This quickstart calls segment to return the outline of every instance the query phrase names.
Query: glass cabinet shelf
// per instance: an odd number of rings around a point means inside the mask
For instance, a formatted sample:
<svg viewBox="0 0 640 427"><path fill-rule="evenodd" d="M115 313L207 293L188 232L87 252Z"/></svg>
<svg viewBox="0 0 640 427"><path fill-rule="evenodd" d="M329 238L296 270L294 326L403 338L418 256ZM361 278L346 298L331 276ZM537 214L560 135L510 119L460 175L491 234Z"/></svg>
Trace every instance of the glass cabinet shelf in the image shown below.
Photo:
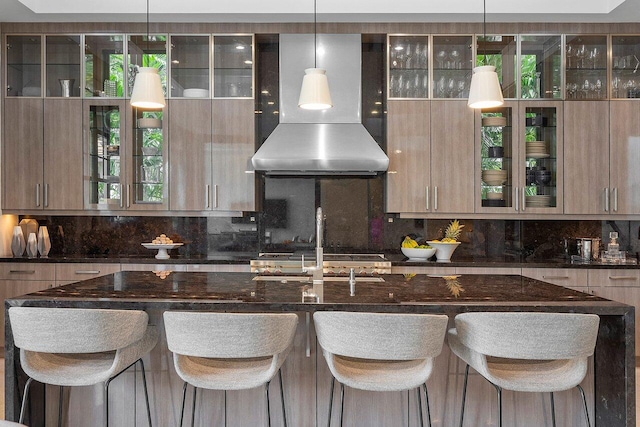
<svg viewBox="0 0 640 427"><path fill-rule="evenodd" d="M615 35L611 37L612 47L612 67L611 98L640 98L640 76L638 75L640 71L640 36L622 35Z"/></svg>
<svg viewBox="0 0 640 427"><path fill-rule="evenodd" d="M133 169L132 174L133 204L163 204L165 199L164 154L163 110L143 110L134 108L133 112L135 125L133 135L132 159ZM151 124L141 126L141 120L157 122L157 125Z"/></svg>
<svg viewBox="0 0 640 427"><path fill-rule="evenodd" d="M171 36L170 44L171 48L171 97L198 98L208 98L210 89L210 73L211 55L210 44L211 38L207 35L183 35L178 36Z"/></svg>
<svg viewBox="0 0 640 427"><path fill-rule="evenodd" d="M46 68L45 72L46 80L46 96L57 97L81 97L80 88L82 84L80 77L81 60L80 49L80 35L58 36L52 36L48 35L45 37L46 51Z"/></svg>
<svg viewBox="0 0 640 427"><path fill-rule="evenodd" d="M214 85L214 90L213 95L217 98L253 98L253 36L249 35L226 36L216 35L213 38L214 50L213 67Z"/></svg>
<svg viewBox="0 0 640 427"><path fill-rule="evenodd" d="M542 35L538 36L522 35L520 39L520 98L525 99L559 98L563 95L561 89L562 69L562 41L560 35Z"/></svg>
<svg viewBox="0 0 640 427"><path fill-rule="evenodd" d="M41 60L42 56L42 36L38 35L8 35L6 39L5 49L7 66L6 71L6 95L11 97L18 96L38 97L42 95L42 64Z"/></svg>
<svg viewBox="0 0 640 427"><path fill-rule="evenodd" d="M433 98L467 98L468 96L473 65L472 36L433 36Z"/></svg>
<svg viewBox="0 0 640 427"><path fill-rule="evenodd" d="M518 76L517 49L518 36L512 35L487 35L486 37L482 36L477 36L476 66L489 65L495 66L502 89L504 98L516 98L517 94L517 90L516 77Z"/></svg>
<svg viewBox="0 0 640 427"><path fill-rule="evenodd" d="M428 71L429 59L429 36L388 36L388 74L389 78L388 87L388 98L401 98L420 99L429 97L429 75Z"/></svg>
<svg viewBox="0 0 640 427"><path fill-rule="evenodd" d="M121 158L121 110L119 105L89 105L86 111L89 124L88 147L88 171L89 179L88 183L89 205L108 207L119 206L121 198L122 181Z"/></svg>
<svg viewBox="0 0 640 427"><path fill-rule="evenodd" d="M608 86L607 73L607 35L566 35L565 50L566 99L573 100L606 99Z"/></svg>
<svg viewBox="0 0 640 427"><path fill-rule="evenodd" d="M511 190L514 185L514 156L516 152L513 143L514 137L512 128L514 117L513 107L500 107L500 108L481 110L480 147L480 193L481 207L492 208L506 208L512 206Z"/></svg>
<svg viewBox="0 0 640 427"><path fill-rule="evenodd" d="M121 35L85 35L84 57L85 79L84 97L116 97L120 98L124 96L124 37Z"/></svg>
<svg viewBox="0 0 640 427"><path fill-rule="evenodd" d="M165 98L167 95L167 35L151 34L153 35L129 35L127 47L128 49L128 71L127 76L128 92L128 96L131 96L134 82L138 67L152 67L158 69Z"/></svg>

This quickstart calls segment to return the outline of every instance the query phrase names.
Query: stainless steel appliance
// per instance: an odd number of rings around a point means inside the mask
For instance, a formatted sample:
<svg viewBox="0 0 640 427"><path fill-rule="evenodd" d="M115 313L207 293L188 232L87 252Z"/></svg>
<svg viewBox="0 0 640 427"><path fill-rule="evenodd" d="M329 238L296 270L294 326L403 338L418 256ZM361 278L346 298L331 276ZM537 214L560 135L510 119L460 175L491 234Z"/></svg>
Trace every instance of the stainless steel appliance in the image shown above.
<svg viewBox="0 0 640 427"><path fill-rule="evenodd" d="M323 274L348 276L352 267L357 275L370 275L391 274L391 261L387 260L383 254L325 254L323 262ZM303 274L303 263L306 268L316 266L315 256L312 254L294 253L260 253L257 259L251 260L250 265L252 273L265 274Z"/></svg>

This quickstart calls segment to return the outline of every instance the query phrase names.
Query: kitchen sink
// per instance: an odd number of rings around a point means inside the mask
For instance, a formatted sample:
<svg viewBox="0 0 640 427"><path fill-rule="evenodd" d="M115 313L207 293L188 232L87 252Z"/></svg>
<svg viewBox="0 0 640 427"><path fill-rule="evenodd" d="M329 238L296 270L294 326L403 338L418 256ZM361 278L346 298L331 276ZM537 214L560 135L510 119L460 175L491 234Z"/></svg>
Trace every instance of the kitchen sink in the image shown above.
<svg viewBox="0 0 640 427"><path fill-rule="evenodd" d="M258 275L253 278L254 281L277 281L282 283L295 282L312 283L312 276L272 275ZM348 282L349 278L348 276L326 276L322 279L326 282ZM356 277L356 282L384 282L383 277Z"/></svg>

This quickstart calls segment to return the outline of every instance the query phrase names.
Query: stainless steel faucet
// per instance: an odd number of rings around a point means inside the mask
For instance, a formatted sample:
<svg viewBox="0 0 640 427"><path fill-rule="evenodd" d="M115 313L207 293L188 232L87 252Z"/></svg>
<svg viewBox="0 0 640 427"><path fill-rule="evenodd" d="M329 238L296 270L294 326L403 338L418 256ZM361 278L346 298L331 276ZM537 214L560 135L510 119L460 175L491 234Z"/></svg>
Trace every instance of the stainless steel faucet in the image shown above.
<svg viewBox="0 0 640 427"><path fill-rule="evenodd" d="M316 214L316 265L312 267L304 267L304 260L303 263L303 272L312 272L313 276L313 284L323 284L323 237L324 221L322 208L318 207Z"/></svg>

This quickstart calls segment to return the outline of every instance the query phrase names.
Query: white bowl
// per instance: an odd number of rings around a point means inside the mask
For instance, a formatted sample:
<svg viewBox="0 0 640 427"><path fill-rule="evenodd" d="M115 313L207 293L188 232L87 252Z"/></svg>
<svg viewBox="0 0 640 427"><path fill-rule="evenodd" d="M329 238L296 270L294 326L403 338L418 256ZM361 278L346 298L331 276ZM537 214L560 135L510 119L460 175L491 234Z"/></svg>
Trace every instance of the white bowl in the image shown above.
<svg viewBox="0 0 640 427"><path fill-rule="evenodd" d="M445 242L439 242L427 241L428 244L434 248L436 248L436 257L438 262L449 262L452 255L455 250L462 242L453 242L449 243Z"/></svg>
<svg viewBox="0 0 640 427"><path fill-rule="evenodd" d="M146 118L142 118L138 119L138 128L161 128L162 126L162 120L157 118L153 118L147 117Z"/></svg>
<svg viewBox="0 0 640 427"><path fill-rule="evenodd" d="M503 198L503 193L501 192L489 192L486 194L486 198L489 200L502 200Z"/></svg>
<svg viewBox="0 0 640 427"><path fill-rule="evenodd" d="M401 247L402 253L411 260L419 260L423 261L428 259L432 257L436 252L435 248L428 249L430 248L409 248Z"/></svg>
<svg viewBox="0 0 640 427"><path fill-rule="evenodd" d="M209 92L207 89L193 88L188 88L183 90L183 97L190 98L206 98L209 96Z"/></svg>

